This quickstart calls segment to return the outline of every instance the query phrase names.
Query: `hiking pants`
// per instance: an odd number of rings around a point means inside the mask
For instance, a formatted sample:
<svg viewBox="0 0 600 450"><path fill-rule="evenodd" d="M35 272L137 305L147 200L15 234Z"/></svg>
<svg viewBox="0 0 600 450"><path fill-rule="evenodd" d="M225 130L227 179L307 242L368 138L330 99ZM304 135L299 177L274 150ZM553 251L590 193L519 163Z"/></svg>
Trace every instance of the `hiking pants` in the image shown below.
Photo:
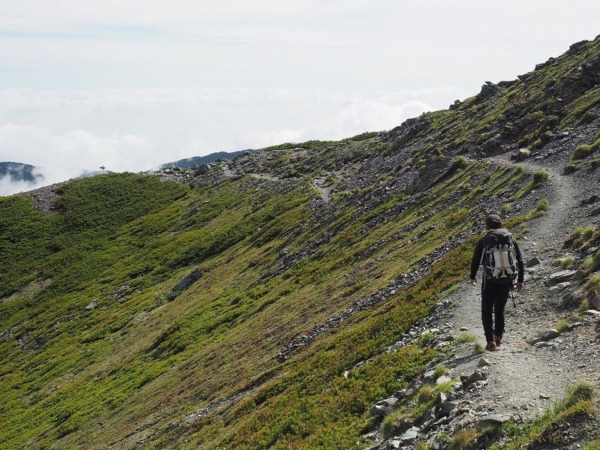
<svg viewBox="0 0 600 450"><path fill-rule="evenodd" d="M487 341L493 341L495 336L502 337L505 326L505 320L504 316L505 308L511 288L511 284L493 284L488 281L482 288L482 319L485 336Z"/></svg>

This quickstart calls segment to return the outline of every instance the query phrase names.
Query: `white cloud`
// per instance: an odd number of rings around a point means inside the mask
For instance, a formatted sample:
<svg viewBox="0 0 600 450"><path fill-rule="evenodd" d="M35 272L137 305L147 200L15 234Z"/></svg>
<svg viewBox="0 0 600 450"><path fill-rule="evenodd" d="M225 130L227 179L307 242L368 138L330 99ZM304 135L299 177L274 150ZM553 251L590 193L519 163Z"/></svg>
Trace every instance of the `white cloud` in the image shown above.
<svg viewBox="0 0 600 450"><path fill-rule="evenodd" d="M344 93L321 90L293 89L194 89L99 90L89 91L51 90L38 91L29 89L0 90L0 161L13 161L39 166L45 176L45 183L62 181L103 165L114 171L143 171L173 160L220 151L230 151L312 139L340 139L366 131L376 131L393 128L406 119L431 109L444 107L461 94L454 89L392 92Z"/></svg>

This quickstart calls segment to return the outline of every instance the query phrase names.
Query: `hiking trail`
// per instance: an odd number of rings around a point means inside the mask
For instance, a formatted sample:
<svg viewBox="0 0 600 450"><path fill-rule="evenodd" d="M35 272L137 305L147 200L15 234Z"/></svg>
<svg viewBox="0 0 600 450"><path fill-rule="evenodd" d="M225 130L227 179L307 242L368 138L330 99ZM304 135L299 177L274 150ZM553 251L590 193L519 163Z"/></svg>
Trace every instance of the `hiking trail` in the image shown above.
<svg viewBox="0 0 600 450"><path fill-rule="evenodd" d="M579 381L598 382L600 376L598 371L600 351L590 341L596 340L591 322L583 324L547 343L532 346L525 341L537 330L552 329L565 313L558 310L549 297L546 281L550 274L561 271L551 263L565 252L561 248L565 234L570 233L583 218L583 214L575 207L586 195L586 189L573 177L562 175L553 167L532 162L512 163L505 159L494 158L490 161L503 165L520 166L532 171L543 170L550 172L550 179L543 187L529 195L547 199L549 203L547 215L530 221L527 226L532 230L519 241L525 263L534 257L540 258L541 264L531 268L526 267L525 288L521 294L515 294L517 305L515 309L509 297L506 309L506 327L503 344L496 352L486 352L480 356L457 363L450 373L452 377L472 374L480 365L482 356L489 362L487 384L473 397L471 408L483 414L505 415L529 420L542 413L557 400L563 397L568 387ZM449 298L456 303L456 307L448 311L444 321L457 332L462 328L477 337L479 345L485 346L481 316L481 268L478 273L478 287L471 287L466 276L463 286Z"/></svg>

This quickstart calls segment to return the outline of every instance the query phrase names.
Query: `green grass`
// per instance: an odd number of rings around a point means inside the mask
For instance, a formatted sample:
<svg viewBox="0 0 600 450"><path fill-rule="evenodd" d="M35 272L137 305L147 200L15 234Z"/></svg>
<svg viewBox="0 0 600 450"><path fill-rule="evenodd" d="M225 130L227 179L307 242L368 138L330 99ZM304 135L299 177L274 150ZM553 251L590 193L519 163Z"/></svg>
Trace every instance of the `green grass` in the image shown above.
<svg viewBox="0 0 600 450"><path fill-rule="evenodd" d="M503 447L510 450L523 448L525 446L537 447L550 446L566 446L570 444L559 431L558 433L560 423L568 427L570 422L578 422L587 421L593 424L597 423L598 407L594 400L596 396L596 389L590 383L580 382L573 385L561 400L532 422L522 426L510 425L505 427L508 437Z"/></svg>
<svg viewBox="0 0 600 450"><path fill-rule="evenodd" d="M571 158L571 162L578 161L582 160L593 154L600 149L600 137L596 137L596 140L591 144L581 144L576 147L573 152Z"/></svg>

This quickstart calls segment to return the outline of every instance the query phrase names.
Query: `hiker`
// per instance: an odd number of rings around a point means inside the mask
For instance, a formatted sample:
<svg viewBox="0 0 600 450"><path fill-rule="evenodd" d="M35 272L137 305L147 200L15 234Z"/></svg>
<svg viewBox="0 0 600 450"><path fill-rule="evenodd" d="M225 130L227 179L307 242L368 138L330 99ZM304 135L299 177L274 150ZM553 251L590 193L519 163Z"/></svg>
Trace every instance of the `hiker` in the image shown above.
<svg viewBox="0 0 600 450"><path fill-rule="evenodd" d="M524 268L521 253L518 245L512 234L502 227L502 219L497 215L489 215L486 219L486 227L488 231L484 237L478 242L473 255L471 266L470 279L472 286L477 286L476 274L479 266L483 264L482 289L482 322L487 343L486 350L493 351L502 344L505 322L504 313L509 294L513 288L513 280L517 279L517 291L521 292L524 286Z"/></svg>

